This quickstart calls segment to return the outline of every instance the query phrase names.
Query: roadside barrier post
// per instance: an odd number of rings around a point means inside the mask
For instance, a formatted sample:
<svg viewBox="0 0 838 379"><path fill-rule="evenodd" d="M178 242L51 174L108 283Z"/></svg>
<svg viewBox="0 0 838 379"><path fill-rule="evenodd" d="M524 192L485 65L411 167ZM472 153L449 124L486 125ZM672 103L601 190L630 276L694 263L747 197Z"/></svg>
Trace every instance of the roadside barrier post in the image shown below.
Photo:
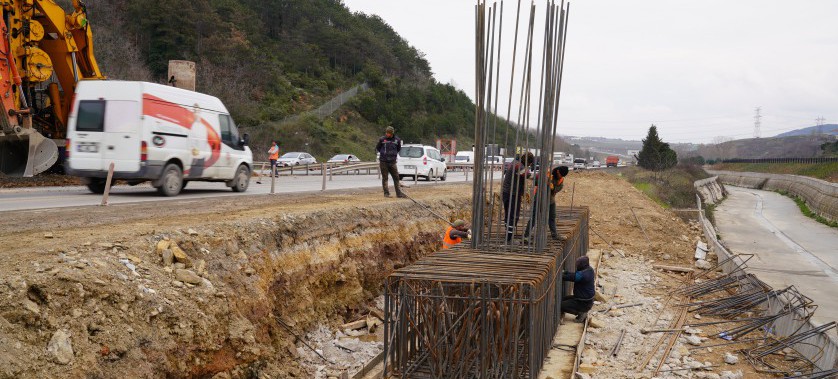
<svg viewBox="0 0 838 379"><path fill-rule="evenodd" d="M310 168L308 162L305 167L306 175L307 177L310 173Z"/></svg>
<svg viewBox="0 0 838 379"><path fill-rule="evenodd" d="M329 170L329 181L332 181L333 179L333 174L334 168L335 168L337 164L331 164Z"/></svg>
<svg viewBox="0 0 838 379"><path fill-rule="evenodd" d="M323 163L321 163L322 179L322 186L321 191L325 191L326 189L326 175L325 164Z"/></svg>
<svg viewBox="0 0 838 379"><path fill-rule="evenodd" d="M271 170L271 188L270 193L273 194L275 193L275 184L276 174L277 174L275 166L272 165Z"/></svg>
<svg viewBox="0 0 838 379"><path fill-rule="evenodd" d="M115 166L113 161L109 164L109 168L107 177L104 190L102 202L101 202L100 206L108 206L108 200Z"/></svg>
<svg viewBox="0 0 838 379"><path fill-rule="evenodd" d="M417 184L418 182L418 166L417 166L413 169L415 169L414 178L414 184Z"/></svg>

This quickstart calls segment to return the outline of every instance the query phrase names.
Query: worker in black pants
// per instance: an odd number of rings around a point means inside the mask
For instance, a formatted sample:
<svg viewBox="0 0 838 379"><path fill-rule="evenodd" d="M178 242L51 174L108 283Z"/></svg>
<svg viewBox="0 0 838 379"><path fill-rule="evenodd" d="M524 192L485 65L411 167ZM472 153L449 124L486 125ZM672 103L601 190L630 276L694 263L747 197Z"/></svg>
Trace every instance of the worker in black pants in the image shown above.
<svg viewBox="0 0 838 379"><path fill-rule="evenodd" d="M592 308L595 295L595 272L589 263L589 257L583 256L576 260L576 272L571 272L563 271L563 281L573 282L574 284L572 296L564 298L561 303L561 312L577 315L576 322L583 323L587 317L588 312Z"/></svg>
<svg viewBox="0 0 838 379"><path fill-rule="evenodd" d="M402 141L399 137L395 136L395 131L392 126L388 126L385 131L385 136L380 138L376 146L376 150L379 155L379 160L380 170L382 177L382 182L383 192L385 197L390 197L390 193L388 187L388 175L392 178L396 194L399 199L407 197L402 193L399 181L399 174L397 166L398 155L402 146Z"/></svg>
<svg viewBox="0 0 838 379"><path fill-rule="evenodd" d="M504 224L506 227L506 242L511 243L516 229L520 212L522 196L524 195L526 179L531 176L530 169L534 161L534 157L532 153L527 153L520 155L504 169L502 180L502 198L504 209Z"/></svg>

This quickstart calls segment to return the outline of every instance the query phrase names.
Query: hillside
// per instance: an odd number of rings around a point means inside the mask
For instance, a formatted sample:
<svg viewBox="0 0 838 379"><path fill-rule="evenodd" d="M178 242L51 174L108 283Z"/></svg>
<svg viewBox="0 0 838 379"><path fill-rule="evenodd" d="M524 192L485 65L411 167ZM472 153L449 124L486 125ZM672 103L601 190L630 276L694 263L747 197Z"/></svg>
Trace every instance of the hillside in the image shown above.
<svg viewBox="0 0 838 379"><path fill-rule="evenodd" d="M824 154L822 147L824 143L833 141L833 137L825 135L806 135L802 136L775 138L753 138L730 141L718 144L701 145L696 153L707 159L715 160L720 159L743 158L747 159L766 158L802 158L819 157Z"/></svg>
<svg viewBox="0 0 838 379"><path fill-rule="evenodd" d="M136 0L87 0L87 5L94 36L95 52L102 70L109 78L165 82L168 60L183 59L197 62L197 90L220 97L225 102L239 126L252 135L252 145L260 160L271 139L277 138L283 151L306 150L323 159L339 152L356 154L368 160L374 157L372 146L384 127L392 124L403 139L412 142L433 143L438 138L457 138L460 146L470 146L473 138L474 105L465 93L433 79L430 65L421 52L411 46L379 17L350 12L339 0L174 0L155 2ZM287 118L314 108L343 91L365 81L371 88L325 120L309 117Z"/></svg>
<svg viewBox="0 0 838 379"><path fill-rule="evenodd" d="M786 132L779 134L774 137L806 136L808 135L819 134L826 134L831 135L838 136L838 124L825 124L821 126L814 126L798 129L792 131Z"/></svg>

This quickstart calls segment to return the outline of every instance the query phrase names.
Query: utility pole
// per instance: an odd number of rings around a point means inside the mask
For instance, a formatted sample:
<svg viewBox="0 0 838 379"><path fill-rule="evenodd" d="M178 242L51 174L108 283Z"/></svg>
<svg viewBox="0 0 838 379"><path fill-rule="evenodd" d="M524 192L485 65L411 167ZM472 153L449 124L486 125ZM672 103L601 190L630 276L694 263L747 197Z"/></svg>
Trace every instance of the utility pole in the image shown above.
<svg viewBox="0 0 838 379"><path fill-rule="evenodd" d="M755 109L754 124L754 138L760 138L761 119L762 117L760 113L761 111L761 107L756 107Z"/></svg>
<svg viewBox="0 0 838 379"><path fill-rule="evenodd" d="M824 124L825 120L826 119L822 116L819 116L816 120L816 132L817 134L821 134L823 133L822 128Z"/></svg>

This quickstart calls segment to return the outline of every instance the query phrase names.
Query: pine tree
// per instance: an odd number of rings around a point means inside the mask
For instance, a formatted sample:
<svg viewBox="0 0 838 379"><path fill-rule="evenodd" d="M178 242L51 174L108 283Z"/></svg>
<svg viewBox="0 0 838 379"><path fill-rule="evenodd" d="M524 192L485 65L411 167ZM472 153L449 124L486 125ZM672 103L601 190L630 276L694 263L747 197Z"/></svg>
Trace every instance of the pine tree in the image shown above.
<svg viewBox="0 0 838 379"><path fill-rule="evenodd" d="M646 137L643 141L643 145L641 150L638 155L638 165L648 170L657 171L662 171L675 166L677 163L677 155L675 151L670 148L668 143L664 143L658 135L656 126L652 124Z"/></svg>

